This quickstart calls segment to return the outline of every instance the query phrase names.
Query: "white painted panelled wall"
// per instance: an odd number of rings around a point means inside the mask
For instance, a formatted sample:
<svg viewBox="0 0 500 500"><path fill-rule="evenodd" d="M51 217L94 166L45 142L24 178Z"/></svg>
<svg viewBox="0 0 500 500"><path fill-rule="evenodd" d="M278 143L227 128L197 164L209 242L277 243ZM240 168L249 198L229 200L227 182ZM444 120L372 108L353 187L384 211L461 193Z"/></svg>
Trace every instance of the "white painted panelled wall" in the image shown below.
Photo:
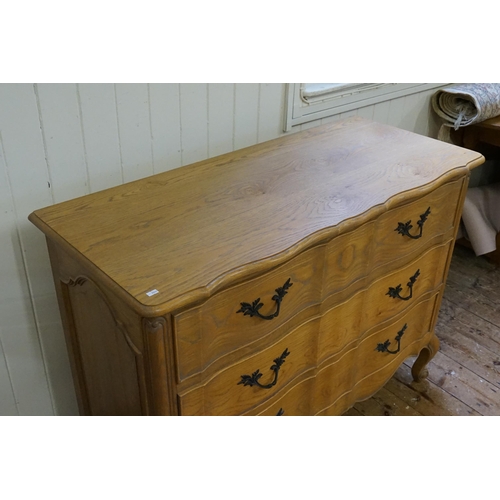
<svg viewBox="0 0 500 500"><path fill-rule="evenodd" d="M285 84L225 84L0 84L0 415L74 415L78 412L44 237L27 219L32 210L278 137L283 134L283 115L285 104ZM435 89L352 111L323 121L356 115L435 137L438 129L430 110L430 98ZM315 122L301 128L319 125Z"/></svg>

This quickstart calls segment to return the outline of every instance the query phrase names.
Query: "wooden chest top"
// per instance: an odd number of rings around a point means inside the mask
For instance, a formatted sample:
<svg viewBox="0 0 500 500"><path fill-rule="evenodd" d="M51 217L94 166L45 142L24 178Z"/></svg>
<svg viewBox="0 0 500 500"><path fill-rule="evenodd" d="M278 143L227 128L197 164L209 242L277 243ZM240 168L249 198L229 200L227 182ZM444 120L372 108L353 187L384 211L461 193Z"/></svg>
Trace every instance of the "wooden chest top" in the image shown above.
<svg viewBox="0 0 500 500"><path fill-rule="evenodd" d="M56 241L75 257L98 272L143 315L158 315L205 298L228 284L268 270L311 246L355 227L413 196L421 196L465 169L480 165L484 160L480 154L406 131L357 118L353 118L286 136L251 147L35 211L29 219L50 238Z"/></svg>

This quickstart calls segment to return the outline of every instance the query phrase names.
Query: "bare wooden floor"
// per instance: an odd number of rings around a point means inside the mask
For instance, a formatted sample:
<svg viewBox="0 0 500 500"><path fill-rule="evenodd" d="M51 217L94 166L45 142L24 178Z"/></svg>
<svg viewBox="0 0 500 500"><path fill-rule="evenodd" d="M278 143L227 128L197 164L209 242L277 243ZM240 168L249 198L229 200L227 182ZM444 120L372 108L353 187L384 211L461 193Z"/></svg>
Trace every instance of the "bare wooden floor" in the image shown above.
<svg viewBox="0 0 500 500"><path fill-rule="evenodd" d="M410 371L414 358L409 358L398 370L391 380L373 397L357 404L345 414L350 416L419 415L500 416L500 269L482 257L476 257L472 251L457 244L454 251L447 283L436 328L436 333L441 343L440 350L429 364L427 379L417 383L413 381Z"/></svg>

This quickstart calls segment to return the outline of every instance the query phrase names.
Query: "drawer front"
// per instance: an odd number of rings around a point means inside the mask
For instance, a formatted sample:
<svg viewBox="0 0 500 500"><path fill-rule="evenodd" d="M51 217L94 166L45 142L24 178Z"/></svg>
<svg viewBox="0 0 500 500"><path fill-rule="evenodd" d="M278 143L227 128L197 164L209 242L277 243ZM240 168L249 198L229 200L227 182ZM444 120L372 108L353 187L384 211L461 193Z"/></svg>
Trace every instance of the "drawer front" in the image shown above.
<svg viewBox="0 0 500 500"><path fill-rule="evenodd" d="M370 397L388 380L407 357L417 354L431 340L439 294L435 294L421 302L405 314L382 328L371 330L359 345L355 345L339 356L335 356L297 380L296 384L277 394L274 398L248 411L247 415L314 415L318 414L331 415L341 415L357 401ZM386 346L387 350L378 347L380 345ZM399 333L400 339L396 340Z"/></svg>
<svg viewBox="0 0 500 500"><path fill-rule="evenodd" d="M374 328L404 313L416 304L441 288L443 283L447 260L449 256L451 242L430 249L413 262L373 282L368 279L367 286L341 302L337 299L339 294L335 294L325 299L322 305L322 315L318 333L318 364L322 363L327 359L341 352L354 342L358 342L362 339Z"/></svg>
<svg viewBox="0 0 500 500"><path fill-rule="evenodd" d="M297 375L315 366L316 360L316 354L317 334L320 320L316 318L305 323L272 346L243 360L235 352L235 363L218 373L210 380L203 385L179 395L180 410L182 415L238 415L270 398L289 383ZM257 378L258 383L253 383L252 379Z"/></svg>
<svg viewBox="0 0 500 500"><path fill-rule="evenodd" d="M176 352L178 363L178 378L180 382L193 375L203 371L221 357L229 355L244 346L251 346L258 340L275 332L292 318L312 305L321 303L324 246L318 246L301 254L286 264L266 274L217 294L199 306L180 313L174 316L174 325ZM252 308L259 314L252 313ZM242 306L242 302L249 306Z"/></svg>
<svg viewBox="0 0 500 500"><path fill-rule="evenodd" d="M454 228L459 222L460 213L457 209L457 203L464 187L465 178L448 183L416 201L391 210L379 217L376 222L373 245L372 265L374 268L399 259L437 243L454 235Z"/></svg>
<svg viewBox="0 0 500 500"><path fill-rule="evenodd" d="M236 354L234 364L221 371L203 385L180 394L179 398L182 415L239 415L266 404L304 378L311 378L316 371L320 373L324 370L323 366L334 363L336 367L331 379L317 390L307 392L307 397L299 397L304 414L311 412L317 413L342 394L350 390L361 380L389 363L395 366L402 361L402 353L407 353L407 348L429 331L437 296L435 292L413 306L405 313L368 332L360 340L358 331L349 332L350 342L345 345L345 338L339 343L335 321L342 324L342 318L333 317L334 309L322 316L307 321L271 347L240 362ZM406 323L398 352L392 354L398 347L395 339ZM376 351L378 344L385 344L388 339L387 352ZM326 352L332 353L328 359L324 358ZM328 404L323 401L326 390ZM311 382L303 382L307 388ZM344 348L339 348L344 341Z"/></svg>
<svg viewBox="0 0 500 500"><path fill-rule="evenodd" d="M423 295L436 289L444 283L446 265L453 240L444 244L434 247L422 254L418 259L398 270L379 279L369 286L365 295L363 305L359 311L361 318L361 329L365 331L399 314L419 300Z"/></svg>
<svg viewBox="0 0 500 500"><path fill-rule="evenodd" d="M454 235L456 225L459 221L459 214L456 209L456 202L461 194L465 179L460 179L444 185L418 200L390 210L375 220L367 223L353 231L333 239L326 247L325 262L324 297L355 286L355 282L367 276L378 277L415 259L428 248L441 244L451 239ZM409 236L398 231L401 222L408 229ZM421 219L421 215L425 215L430 210L422 224L422 234L418 223Z"/></svg>
<svg viewBox="0 0 500 500"><path fill-rule="evenodd" d="M436 292L443 284L447 260L449 256L451 241L442 245L430 249L413 262L373 282L368 277L367 281L368 285L341 301L337 299L342 293L332 295L326 298L321 307L321 320L318 333L318 364L349 347L351 343L358 342L373 328L402 314L426 297Z"/></svg>

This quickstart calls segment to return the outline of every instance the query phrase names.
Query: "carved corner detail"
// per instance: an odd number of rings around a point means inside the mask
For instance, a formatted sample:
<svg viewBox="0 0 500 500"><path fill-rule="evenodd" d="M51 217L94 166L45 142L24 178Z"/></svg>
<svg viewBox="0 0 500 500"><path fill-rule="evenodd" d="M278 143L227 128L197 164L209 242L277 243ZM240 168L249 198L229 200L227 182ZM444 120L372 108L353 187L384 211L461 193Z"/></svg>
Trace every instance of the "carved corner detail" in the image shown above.
<svg viewBox="0 0 500 500"><path fill-rule="evenodd" d="M69 286L81 286L86 282L88 281L88 278L84 276L79 276L75 278L71 277L65 280L60 280L64 283Z"/></svg>
<svg viewBox="0 0 500 500"><path fill-rule="evenodd" d="M152 334L165 333L167 330L167 323L164 317L156 317L154 318L143 318L143 322L144 328L147 333Z"/></svg>

